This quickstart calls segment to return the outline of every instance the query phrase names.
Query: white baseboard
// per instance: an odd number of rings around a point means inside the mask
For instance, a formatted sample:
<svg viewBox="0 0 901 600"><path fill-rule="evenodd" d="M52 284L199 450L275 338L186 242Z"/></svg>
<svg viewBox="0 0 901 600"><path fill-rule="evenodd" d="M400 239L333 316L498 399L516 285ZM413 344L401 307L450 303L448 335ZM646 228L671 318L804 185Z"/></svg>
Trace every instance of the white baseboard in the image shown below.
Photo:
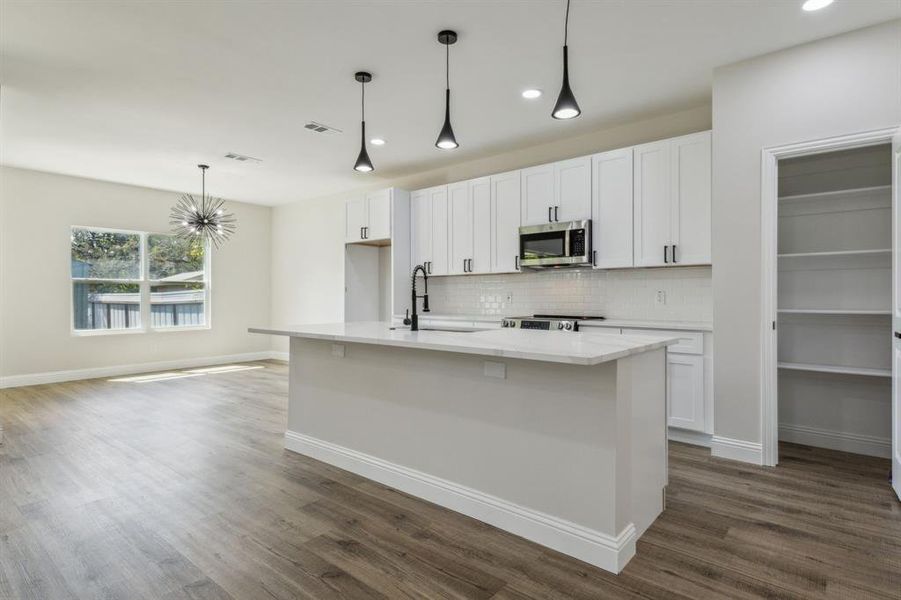
<svg viewBox="0 0 901 600"><path fill-rule="evenodd" d="M611 572L618 573L635 554L636 530L631 522L615 537L496 497L452 482L353 450L288 430L285 435L285 448L346 470L471 517L576 558Z"/></svg>
<svg viewBox="0 0 901 600"><path fill-rule="evenodd" d="M816 428L798 425L786 424L779 424L779 440L788 442L885 458L891 458L891 439Z"/></svg>
<svg viewBox="0 0 901 600"><path fill-rule="evenodd" d="M164 361L72 370L37 373L0 377L0 389L43 384L126 375L176 369L192 368L238 362L244 362L273 359L279 360L273 351L259 351L249 353Z"/></svg>
<svg viewBox="0 0 901 600"><path fill-rule="evenodd" d="M707 433L700 432L671 427L668 427L668 440L710 448L712 444L712 435Z"/></svg>
<svg viewBox="0 0 901 600"><path fill-rule="evenodd" d="M289 362L289 352L271 351L270 354L271 359L286 363Z"/></svg>
<svg viewBox="0 0 901 600"><path fill-rule="evenodd" d="M723 437L714 435L711 440L711 452L712 456L734 460L759 465L763 465L763 452L761 443Z"/></svg>

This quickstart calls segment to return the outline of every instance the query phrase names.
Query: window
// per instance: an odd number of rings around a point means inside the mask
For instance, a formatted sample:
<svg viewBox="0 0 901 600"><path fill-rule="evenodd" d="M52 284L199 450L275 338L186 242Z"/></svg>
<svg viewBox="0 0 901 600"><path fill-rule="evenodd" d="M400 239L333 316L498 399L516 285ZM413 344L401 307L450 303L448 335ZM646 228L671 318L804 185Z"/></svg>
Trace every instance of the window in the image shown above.
<svg viewBox="0 0 901 600"><path fill-rule="evenodd" d="M209 286L208 282L209 264L207 246L199 240L180 238L170 235L91 228L73 227L71 239L71 273L73 292L73 330L77 333L97 333L172 329L208 326Z"/></svg>

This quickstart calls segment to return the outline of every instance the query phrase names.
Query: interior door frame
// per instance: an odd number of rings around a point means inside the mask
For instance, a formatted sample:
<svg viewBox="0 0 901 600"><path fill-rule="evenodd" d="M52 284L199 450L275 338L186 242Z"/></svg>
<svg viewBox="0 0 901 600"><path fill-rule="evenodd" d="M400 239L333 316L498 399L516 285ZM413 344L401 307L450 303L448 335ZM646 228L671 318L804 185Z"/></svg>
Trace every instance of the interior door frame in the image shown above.
<svg viewBox="0 0 901 600"><path fill-rule="evenodd" d="M783 159L889 143L898 131L897 127L888 128L778 146L763 148L761 152L761 327L761 393L760 412L762 455L761 464L774 467L778 462L778 332L775 326L777 320L778 234L778 161Z"/></svg>

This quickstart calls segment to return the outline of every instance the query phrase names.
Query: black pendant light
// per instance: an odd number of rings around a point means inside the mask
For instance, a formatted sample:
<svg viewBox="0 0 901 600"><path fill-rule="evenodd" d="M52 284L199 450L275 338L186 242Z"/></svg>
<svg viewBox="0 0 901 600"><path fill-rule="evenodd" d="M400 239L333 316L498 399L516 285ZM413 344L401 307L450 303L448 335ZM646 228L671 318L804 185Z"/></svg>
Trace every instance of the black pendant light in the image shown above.
<svg viewBox="0 0 901 600"><path fill-rule="evenodd" d="M568 71L568 21L570 4L570 0L567 0L566 8L565 29L563 52L563 78L562 87L552 113L552 116L557 119L569 119L577 117L582 113L570 87Z"/></svg>
<svg viewBox="0 0 901 600"><path fill-rule="evenodd" d="M361 83L361 149L353 169L359 172L372 172L374 168L367 151L366 144L365 121L365 84L372 80L372 75L367 72L357 72L355 75L355 80Z"/></svg>
<svg viewBox="0 0 901 600"><path fill-rule="evenodd" d="M438 33L438 41L446 47L446 106L444 123L435 144L440 149L456 149L458 146L451 124L449 111L450 100L449 77L449 46L457 42L457 33L450 30L444 30Z"/></svg>

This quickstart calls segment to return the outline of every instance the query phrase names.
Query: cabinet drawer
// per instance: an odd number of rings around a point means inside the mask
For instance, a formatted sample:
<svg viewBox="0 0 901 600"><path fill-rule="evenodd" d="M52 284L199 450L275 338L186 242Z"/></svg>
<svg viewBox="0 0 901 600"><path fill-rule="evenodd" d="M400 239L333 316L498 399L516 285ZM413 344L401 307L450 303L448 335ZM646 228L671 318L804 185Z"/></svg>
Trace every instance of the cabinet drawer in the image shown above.
<svg viewBox="0 0 901 600"><path fill-rule="evenodd" d="M675 337L679 338L679 342L668 347L669 353L694 354L703 354L703 333L699 332L692 332L668 330L642 329L623 329L622 333L626 335L639 335L663 337Z"/></svg>

